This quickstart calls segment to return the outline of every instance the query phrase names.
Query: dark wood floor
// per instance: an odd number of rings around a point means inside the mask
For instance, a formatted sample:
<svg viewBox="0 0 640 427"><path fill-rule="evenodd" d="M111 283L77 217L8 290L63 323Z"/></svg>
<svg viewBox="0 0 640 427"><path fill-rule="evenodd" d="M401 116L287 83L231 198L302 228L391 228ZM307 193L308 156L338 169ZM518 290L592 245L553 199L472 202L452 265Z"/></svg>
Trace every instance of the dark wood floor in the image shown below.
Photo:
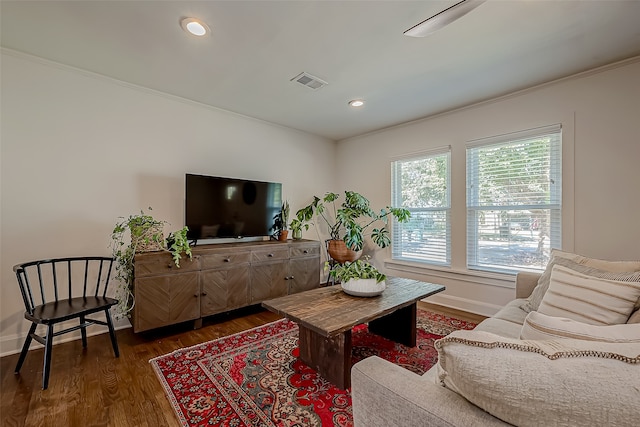
<svg viewBox="0 0 640 427"><path fill-rule="evenodd" d="M43 350L34 350L29 353L19 375L14 374L18 354L0 358L1 394L0 418L2 426L127 426L144 427L179 426L178 421L160 383L148 362L152 358L169 353L175 350L243 331L279 319L279 316L256 307L252 307L229 314L206 319L201 329L193 330L188 323L141 334L134 334L131 328L117 331L120 353L120 359L113 356L108 333L88 338L88 348L83 349L80 340L54 345L52 356L52 368L49 387L46 391L41 390ZM420 303L421 307L476 322L483 317Z"/></svg>

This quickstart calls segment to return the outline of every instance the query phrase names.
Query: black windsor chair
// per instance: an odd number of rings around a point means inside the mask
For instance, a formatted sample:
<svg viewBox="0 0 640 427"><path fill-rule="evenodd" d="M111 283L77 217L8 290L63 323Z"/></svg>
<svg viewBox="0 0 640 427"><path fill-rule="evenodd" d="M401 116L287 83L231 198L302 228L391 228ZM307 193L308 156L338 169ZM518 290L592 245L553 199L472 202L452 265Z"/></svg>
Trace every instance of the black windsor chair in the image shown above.
<svg viewBox="0 0 640 427"><path fill-rule="evenodd" d="M115 332L109 310L113 306L117 304L118 300L106 296L114 262L113 258L103 257L71 257L27 262L13 266L25 305L24 317L32 323L21 352L15 371L18 375L33 339L45 346L42 388L47 390L49 379L53 337L80 329L83 347L87 346L86 327L95 324L108 326L112 345L116 357L120 356ZM78 318L80 324L54 332L55 324ZM90 319L87 316L101 311L105 313L106 321ZM46 334L42 336L36 334L36 327L41 324L47 326Z"/></svg>

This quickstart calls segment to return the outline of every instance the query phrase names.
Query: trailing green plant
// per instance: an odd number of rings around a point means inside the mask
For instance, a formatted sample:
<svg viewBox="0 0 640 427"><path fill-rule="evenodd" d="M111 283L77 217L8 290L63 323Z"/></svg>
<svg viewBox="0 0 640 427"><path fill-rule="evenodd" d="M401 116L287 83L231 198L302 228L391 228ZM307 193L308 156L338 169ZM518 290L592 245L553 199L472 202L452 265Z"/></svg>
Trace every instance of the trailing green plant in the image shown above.
<svg viewBox="0 0 640 427"><path fill-rule="evenodd" d="M114 315L118 318L126 316L133 307L134 303L133 288L133 278L134 260L136 253L152 250L165 250L171 253L175 265L179 268L181 259L184 254L192 259L192 253L187 238L188 227L184 227L180 230L172 232L164 240L163 229L168 222L157 220L151 215L141 210L139 214L119 218L114 227L111 234L111 243L112 255L116 262L115 279L120 283L117 291L119 302ZM125 240L128 235L130 241ZM148 211L153 209L149 206Z"/></svg>
<svg viewBox="0 0 640 427"><path fill-rule="evenodd" d="M352 262L346 262L343 264L337 264L329 271L329 278L335 282L339 282L343 283L353 279L375 279L377 283L386 280L386 276L374 267L369 261L369 257L367 256Z"/></svg>
<svg viewBox="0 0 640 427"><path fill-rule="evenodd" d="M189 244L187 237L188 227L184 226L182 229L169 233L166 239L166 248L172 255L173 260L176 266L180 269L180 261L182 258L182 254L184 254L190 258L188 259L192 259L191 247Z"/></svg>
<svg viewBox="0 0 640 427"><path fill-rule="evenodd" d="M344 200L338 205L339 194L330 192L321 199L315 195L311 204L297 211L296 219L304 224L309 222L315 217L320 218L328 227L331 240L344 240L347 246L354 251L360 251L364 245L364 239L367 234L368 228L372 227L369 234L373 242L381 248L388 247L391 243L387 226L390 217L394 217L399 222L404 223L410 219L410 213L408 209L388 206L377 212L371 208L369 200L357 192L345 191Z"/></svg>

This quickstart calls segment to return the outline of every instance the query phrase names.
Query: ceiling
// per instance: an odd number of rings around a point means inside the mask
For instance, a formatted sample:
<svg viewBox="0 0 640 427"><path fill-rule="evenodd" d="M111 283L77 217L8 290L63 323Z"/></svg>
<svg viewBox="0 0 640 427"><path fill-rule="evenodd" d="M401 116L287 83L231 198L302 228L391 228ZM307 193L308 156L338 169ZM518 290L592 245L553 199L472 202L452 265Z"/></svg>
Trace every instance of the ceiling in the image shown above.
<svg viewBox="0 0 640 427"><path fill-rule="evenodd" d="M510 1L490 0L440 31L422 39L403 36L404 30L452 5L459 0L433 1L1 1L1 46L155 90L332 139L340 140L471 104L640 54L640 1ZM185 15L202 19L212 28L212 35L202 38L187 35L178 23ZM330 83L315 91L289 80L304 71ZM354 98L364 98L367 104L355 110L346 104Z"/></svg>

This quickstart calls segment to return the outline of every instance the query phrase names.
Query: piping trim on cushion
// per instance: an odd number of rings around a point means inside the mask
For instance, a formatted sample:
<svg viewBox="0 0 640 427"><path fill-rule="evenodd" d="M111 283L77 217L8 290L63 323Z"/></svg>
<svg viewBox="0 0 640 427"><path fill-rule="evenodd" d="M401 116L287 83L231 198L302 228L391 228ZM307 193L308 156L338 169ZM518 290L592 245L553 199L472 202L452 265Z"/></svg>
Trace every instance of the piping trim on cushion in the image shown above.
<svg viewBox="0 0 640 427"><path fill-rule="evenodd" d="M492 349L499 348L511 349L526 352L531 352L539 354L546 357L551 360L556 360L561 358L594 357L617 360L631 364L640 364L640 355L634 357L630 357L611 352L590 350L562 351L552 353L548 353L541 349L533 346L522 344L499 342L492 342L490 343L475 341L467 339L449 336L435 341L434 345L436 349L441 350L444 344L449 342L462 344L470 346Z"/></svg>

